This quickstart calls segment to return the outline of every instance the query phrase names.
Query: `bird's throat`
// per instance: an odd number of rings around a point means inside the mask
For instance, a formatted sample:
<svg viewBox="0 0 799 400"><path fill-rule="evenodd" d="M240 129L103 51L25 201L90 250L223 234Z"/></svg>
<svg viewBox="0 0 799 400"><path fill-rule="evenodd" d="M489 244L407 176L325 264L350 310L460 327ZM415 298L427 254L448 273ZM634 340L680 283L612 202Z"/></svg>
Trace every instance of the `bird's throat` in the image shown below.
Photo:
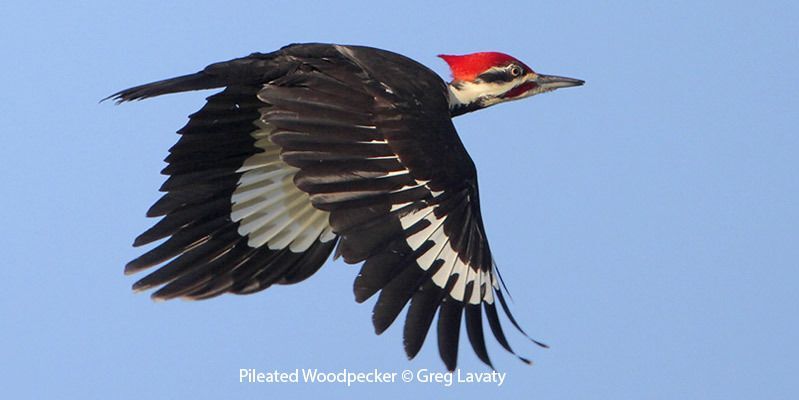
<svg viewBox="0 0 799 400"><path fill-rule="evenodd" d="M465 114L485 107L484 100L484 93L479 86L469 82L456 81L448 84L448 96L450 115L453 117Z"/></svg>

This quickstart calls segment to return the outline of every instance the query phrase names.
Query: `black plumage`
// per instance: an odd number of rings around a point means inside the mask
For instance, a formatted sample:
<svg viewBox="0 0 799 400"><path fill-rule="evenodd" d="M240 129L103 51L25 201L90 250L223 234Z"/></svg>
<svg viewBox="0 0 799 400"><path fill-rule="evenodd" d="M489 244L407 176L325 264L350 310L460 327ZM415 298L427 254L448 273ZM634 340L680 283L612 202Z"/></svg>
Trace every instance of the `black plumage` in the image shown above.
<svg viewBox="0 0 799 400"><path fill-rule="evenodd" d="M446 82L424 66L401 55L369 47L303 44L211 65L196 73L123 90L111 97L118 102L138 100L164 94L221 87L178 133L182 136L166 158L164 195L146 214L163 218L134 241L136 246L167 239L126 266L126 272L134 273L160 264L159 268L134 284L136 290L156 288L153 297L203 299L226 293L249 294L276 284L294 284L316 273L334 249L347 263L364 263L353 287L359 303L379 293L372 317L377 334L388 328L410 302L404 326L404 345L408 357L413 358L421 348L436 313L439 354L449 370L455 369L462 320L476 355L490 366L483 330L483 308L491 330L502 347L513 354L501 327L493 298L498 298L507 314L481 218L475 166L454 129ZM242 227L242 219L233 219L235 197L247 168L260 168L258 156L267 159L272 146L277 146L282 168L313 209L324 212L333 236L320 232L311 246L296 252L285 241L282 248L273 248L275 237L253 247L252 239L272 226ZM295 214L287 208L283 213L298 220L312 211Z"/></svg>

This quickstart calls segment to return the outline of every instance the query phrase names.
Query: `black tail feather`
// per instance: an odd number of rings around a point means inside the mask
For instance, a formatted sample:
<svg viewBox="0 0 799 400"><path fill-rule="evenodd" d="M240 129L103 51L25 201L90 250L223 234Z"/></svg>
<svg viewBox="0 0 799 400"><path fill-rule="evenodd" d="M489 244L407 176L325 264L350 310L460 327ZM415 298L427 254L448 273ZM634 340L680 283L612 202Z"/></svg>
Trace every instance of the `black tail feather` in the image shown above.
<svg viewBox="0 0 799 400"><path fill-rule="evenodd" d="M129 101L136 101L166 94L190 91L216 88L225 86L225 83L219 78L204 72L196 73L163 80L133 87L115 93L101 100L101 102L109 99L114 101L118 104Z"/></svg>

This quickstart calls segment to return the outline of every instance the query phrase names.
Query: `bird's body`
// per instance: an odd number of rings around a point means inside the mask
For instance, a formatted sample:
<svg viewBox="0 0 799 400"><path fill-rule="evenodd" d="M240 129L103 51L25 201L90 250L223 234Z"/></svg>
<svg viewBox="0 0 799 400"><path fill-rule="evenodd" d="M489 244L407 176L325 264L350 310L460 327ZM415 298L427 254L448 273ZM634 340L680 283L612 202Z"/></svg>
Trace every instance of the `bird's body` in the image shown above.
<svg viewBox="0 0 799 400"><path fill-rule="evenodd" d="M292 284L308 278L321 267L334 250L349 263L364 263L354 287L358 303L380 292L372 319L378 334L390 326L409 301L404 333L405 350L410 358L418 353L437 311L439 353L449 369L455 368L462 317L472 346L481 360L490 364L484 340L482 314L500 345L512 352L500 325L496 302L509 316L480 215L476 170L452 124L451 117L503 102L583 82L571 79L538 75L521 62L501 53L478 53L467 56L442 56L451 66L455 80L448 84L425 66L398 54L367 47L304 43L211 65L201 72L127 89L112 96L120 102L191 90L222 88L179 132L181 137L166 159L164 195L147 213L162 220L135 240L137 246L168 238L126 266L127 274L161 265L133 286L138 290L160 287L153 295L157 299L185 298L204 299L228 292L242 294L257 292L275 284Z"/></svg>

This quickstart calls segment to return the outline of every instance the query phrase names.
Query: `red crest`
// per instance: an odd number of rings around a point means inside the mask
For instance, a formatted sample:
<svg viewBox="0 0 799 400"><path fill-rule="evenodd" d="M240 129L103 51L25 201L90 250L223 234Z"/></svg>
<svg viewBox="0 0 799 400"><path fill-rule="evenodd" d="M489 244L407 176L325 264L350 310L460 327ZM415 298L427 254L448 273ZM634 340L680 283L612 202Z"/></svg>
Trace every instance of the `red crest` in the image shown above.
<svg viewBox="0 0 799 400"><path fill-rule="evenodd" d="M517 63L528 71L533 70L512 56L498 52L479 52L465 55L448 55L440 54L438 56L448 63L454 80L470 81L474 79L483 72L494 66L502 66L512 62Z"/></svg>

